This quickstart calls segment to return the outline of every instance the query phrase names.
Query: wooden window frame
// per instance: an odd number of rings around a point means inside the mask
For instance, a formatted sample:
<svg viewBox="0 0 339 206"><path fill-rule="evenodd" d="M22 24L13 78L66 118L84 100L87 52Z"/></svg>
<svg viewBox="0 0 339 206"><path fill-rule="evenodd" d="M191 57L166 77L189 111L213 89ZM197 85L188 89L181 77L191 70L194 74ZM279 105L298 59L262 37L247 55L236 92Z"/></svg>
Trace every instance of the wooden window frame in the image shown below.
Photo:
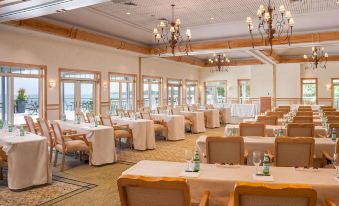
<svg viewBox="0 0 339 206"><path fill-rule="evenodd" d="M224 86L225 91L224 98L224 102L227 103L227 101L228 97L227 99L228 94L227 87L227 82L228 84L227 80L212 80L208 81L205 81L204 84L204 104L207 104L207 98L206 94L208 93L206 93L208 85L207 87L207 83L214 82L225 82L225 88Z"/></svg>
<svg viewBox="0 0 339 206"><path fill-rule="evenodd" d="M140 88L142 92L141 94L142 94L140 98L142 103L142 106L145 107L144 102L144 79L147 78L155 78L160 79L160 84L159 99L160 97L159 101L159 105L157 106L161 106L162 105L163 91L163 77L159 76L146 75L142 75L142 88Z"/></svg>
<svg viewBox="0 0 339 206"><path fill-rule="evenodd" d="M315 80L316 88L316 102L314 103L318 104L318 78L301 78L300 81L300 92L301 98L300 96L301 103L302 105L304 101L303 94L303 80Z"/></svg>
<svg viewBox="0 0 339 206"><path fill-rule="evenodd" d="M241 103L240 90L240 82L245 81L249 81L250 87L250 95L251 93L251 79L238 79L237 82L237 96L239 97L237 97L239 104ZM248 98L251 99L251 97Z"/></svg>

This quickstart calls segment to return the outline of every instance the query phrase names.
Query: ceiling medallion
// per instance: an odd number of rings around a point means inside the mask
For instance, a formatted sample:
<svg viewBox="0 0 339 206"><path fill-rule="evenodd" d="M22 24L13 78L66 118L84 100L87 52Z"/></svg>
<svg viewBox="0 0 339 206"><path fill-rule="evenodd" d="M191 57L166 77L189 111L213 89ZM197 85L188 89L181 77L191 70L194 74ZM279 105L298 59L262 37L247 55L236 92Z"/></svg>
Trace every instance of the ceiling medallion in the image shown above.
<svg viewBox="0 0 339 206"><path fill-rule="evenodd" d="M313 70L319 68L319 67L322 69L326 69L327 60L329 55L328 54L328 53L324 51L324 47L323 47L320 49L316 47L312 47L312 53L310 56L304 55L304 58L307 63L305 69L310 69L312 68Z"/></svg>
<svg viewBox="0 0 339 206"><path fill-rule="evenodd" d="M276 11L275 6L271 6L271 0L269 0L267 8L262 4L257 11L257 15L259 20L258 29L263 41L265 37L271 48L270 52L272 53L273 40L277 40L281 43L284 44L288 43L290 46L290 39L292 35L292 31L294 24L294 19L293 19L290 11L286 11L285 6L281 5L279 8L279 12L274 12ZM254 49L253 26L253 22L251 17L247 17L247 20L246 20L251 37L252 41L252 46Z"/></svg>
<svg viewBox="0 0 339 206"><path fill-rule="evenodd" d="M229 67L230 65L230 61L226 56L226 54L214 54L213 56L209 58L208 62L209 66L213 66L215 68L211 68L210 71L211 72L228 72Z"/></svg>
<svg viewBox="0 0 339 206"><path fill-rule="evenodd" d="M157 45L156 52L159 56L163 53L166 53L168 48L171 48L171 51L174 57L176 50L180 52L184 52L187 56L189 52L192 52L190 41L191 41L192 35L190 29L188 29L187 28L185 37L183 37L180 30L181 28L181 22L179 18L175 20L174 15L174 9L175 5L173 3L172 6L172 19L170 23L169 20L165 20L159 22L161 23L155 28L154 27L153 34L154 38ZM186 40L183 39L186 38Z"/></svg>

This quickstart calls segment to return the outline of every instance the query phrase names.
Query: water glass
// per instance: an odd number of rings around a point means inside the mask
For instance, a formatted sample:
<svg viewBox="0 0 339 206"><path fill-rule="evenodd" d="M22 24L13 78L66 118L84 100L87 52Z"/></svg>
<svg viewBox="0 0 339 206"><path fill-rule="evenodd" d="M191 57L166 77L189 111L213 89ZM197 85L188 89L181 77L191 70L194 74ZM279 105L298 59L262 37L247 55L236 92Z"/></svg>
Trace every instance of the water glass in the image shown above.
<svg viewBox="0 0 339 206"><path fill-rule="evenodd" d="M187 171L191 171L191 168L190 163L192 159L193 155L193 151L188 149L186 150L185 151L185 159L187 163L187 169L186 169Z"/></svg>
<svg viewBox="0 0 339 206"><path fill-rule="evenodd" d="M333 164L336 169L336 175L335 173L336 177L339 177L339 153L334 153L333 158L332 164Z"/></svg>
<svg viewBox="0 0 339 206"><path fill-rule="evenodd" d="M261 156L260 152L256 151L254 151L253 154L252 161L255 166L255 174L258 174L259 167L261 163Z"/></svg>

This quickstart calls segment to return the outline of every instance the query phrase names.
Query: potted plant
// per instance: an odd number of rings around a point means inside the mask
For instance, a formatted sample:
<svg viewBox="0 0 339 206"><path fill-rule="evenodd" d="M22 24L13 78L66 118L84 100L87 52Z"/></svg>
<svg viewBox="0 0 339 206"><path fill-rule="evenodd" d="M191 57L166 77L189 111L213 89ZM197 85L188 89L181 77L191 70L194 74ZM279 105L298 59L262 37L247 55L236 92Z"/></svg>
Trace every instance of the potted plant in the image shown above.
<svg viewBox="0 0 339 206"><path fill-rule="evenodd" d="M25 90L24 88L20 88L18 91L18 95L15 102L16 102L17 112L18 113L25 113L27 98L26 93L25 95Z"/></svg>

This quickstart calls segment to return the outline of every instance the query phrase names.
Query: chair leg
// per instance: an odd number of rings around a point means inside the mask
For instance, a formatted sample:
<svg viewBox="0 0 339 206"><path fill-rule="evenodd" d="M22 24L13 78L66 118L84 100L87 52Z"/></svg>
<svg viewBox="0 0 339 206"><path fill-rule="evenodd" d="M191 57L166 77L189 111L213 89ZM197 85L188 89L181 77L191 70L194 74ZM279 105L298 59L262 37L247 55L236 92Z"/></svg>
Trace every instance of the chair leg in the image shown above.
<svg viewBox="0 0 339 206"><path fill-rule="evenodd" d="M58 150L55 150L54 164L54 166L55 168L57 164L58 154Z"/></svg>
<svg viewBox="0 0 339 206"><path fill-rule="evenodd" d="M50 161L51 162L52 162L52 158L53 148L53 143L50 143L50 155L49 153L50 157L49 155Z"/></svg>
<svg viewBox="0 0 339 206"><path fill-rule="evenodd" d="M62 157L61 170L59 171L63 172L64 170L65 157L65 153L64 150L62 153Z"/></svg>
<svg viewBox="0 0 339 206"><path fill-rule="evenodd" d="M3 170L1 166L0 169L0 180L3 180L3 171L1 170Z"/></svg>

